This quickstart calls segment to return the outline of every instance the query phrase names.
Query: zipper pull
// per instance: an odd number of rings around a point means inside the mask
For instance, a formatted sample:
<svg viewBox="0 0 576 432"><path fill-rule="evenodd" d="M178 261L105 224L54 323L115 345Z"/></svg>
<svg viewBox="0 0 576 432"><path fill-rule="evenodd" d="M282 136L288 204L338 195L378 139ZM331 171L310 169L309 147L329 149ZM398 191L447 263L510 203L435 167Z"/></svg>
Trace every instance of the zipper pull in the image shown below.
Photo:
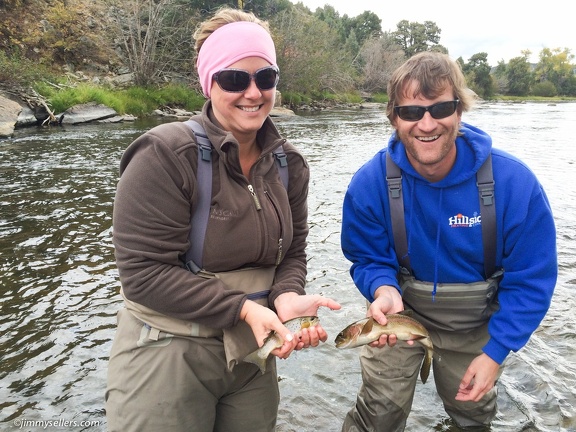
<svg viewBox="0 0 576 432"><path fill-rule="evenodd" d="M262 208L259 200L256 194L252 185L250 183L248 186L248 190L250 191L250 195L251 194L255 204L257 210L261 210Z"/></svg>
<svg viewBox="0 0 576 432"><path fill-rule="evenodd" d="M280 264L283 257L283 240L281 237L278 241L278 252L276 261L276 265L278 265Z"/></svg>

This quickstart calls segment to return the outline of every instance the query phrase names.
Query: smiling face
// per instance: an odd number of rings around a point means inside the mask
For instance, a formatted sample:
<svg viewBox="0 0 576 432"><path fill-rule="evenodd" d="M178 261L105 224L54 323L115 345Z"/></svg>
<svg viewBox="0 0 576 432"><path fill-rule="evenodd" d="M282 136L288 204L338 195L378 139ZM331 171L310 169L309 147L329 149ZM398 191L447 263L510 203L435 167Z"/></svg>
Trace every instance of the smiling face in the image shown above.
<svg viewBox="0 0 576 432"><path fill-rule="evenodd" d="M230 131L240 142L247 137L253 137L260 128L274 106L276 89L260 90L252 79L248 87L244 92L236 93L223 91L214 79L212 80L211 95L212 106L215 116L224 129ZM270 65L267 61L259 57L247 57L228 66L230 68L246 70L251 74L263 67Z"/></svg>
<svg viewBox="0 0 576 432"><path fill-rule="evenodd" d="M461 110L456 110L453 114L442 119L434 119L427 111L419 121L407 121L395 116L393 123L399 138L405 146L408 159L417 172L431 182L437 182L446 176L454 164L456 157L456 148L455 141L458 133L461 117ZM429 99L421 94L415 94L416 83L412 81L408 83L398 102L398 106L412 105L427 106L440 102L451 101L455 99L452 90L449 86L434 99Z"/></svg>

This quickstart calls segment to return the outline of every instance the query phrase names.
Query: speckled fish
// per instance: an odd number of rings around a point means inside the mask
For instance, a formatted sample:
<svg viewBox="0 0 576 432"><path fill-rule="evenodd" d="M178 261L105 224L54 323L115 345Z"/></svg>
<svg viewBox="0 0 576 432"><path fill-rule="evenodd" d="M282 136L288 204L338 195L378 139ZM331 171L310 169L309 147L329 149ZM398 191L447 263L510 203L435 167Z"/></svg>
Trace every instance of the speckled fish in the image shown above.
<svg viewBox="0 0 576 432"><path fill-rule="evenodd" d="M259 349L246 356L243 360L250 363L256 364L260 369L263 375L266 370L266 361L270 354L273 350L282 346L283 344L283 339L274 331L268 335L263 344ZM316 326L319 322L319 318L316 316L305 316L294 318L283 323L285 327L287 327L291 334L295 334L302 329Z"/></svg>
<svg viewBox="0 0 576 432"><path fill-rule="evenodd" d="M433 353L433 345L429 337L428 331L415 319L402 314L391 314L386 316L388 321L385 326L381 325L370 317L354 322L341 331L335 339L336 348L352 348L368 344L379 339L380 335L388 335L395 334L399 340L413 340L423 345L426 350L426 354L420 372L420 376L423 383L427 381L429 375Z"/></svg>

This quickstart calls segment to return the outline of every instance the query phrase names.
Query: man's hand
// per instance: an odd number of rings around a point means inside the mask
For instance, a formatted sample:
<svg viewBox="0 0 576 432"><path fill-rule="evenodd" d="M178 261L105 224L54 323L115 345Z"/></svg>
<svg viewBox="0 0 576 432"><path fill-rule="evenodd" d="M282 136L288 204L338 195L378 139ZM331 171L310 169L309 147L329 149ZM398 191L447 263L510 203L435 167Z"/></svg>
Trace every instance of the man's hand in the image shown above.
<svg viewBox="0 0 576 432"><path fill-rule="evenodd" d="M493 360L487 355L483 353L472 361L462 379L455 399L461 401L472 401L477 402L489 391L494 387L500 367L498 363Z"/></svg>
<svg viewBox="0 0 576 432"><path fill-rule="evenodd" d="M375 299L370 305L367 312L367 316L370 316L381 325L386 325L387 321L386 314L390 314L400 312L404 310L402 298L399 292L395 287L385 285L379 287L374 294ZM375 348L380 348L386 345L393 346L397 343L397 339L396 335L383 335L377 340L368 345ZM413 344L413 340L407 343Z"/></svg>

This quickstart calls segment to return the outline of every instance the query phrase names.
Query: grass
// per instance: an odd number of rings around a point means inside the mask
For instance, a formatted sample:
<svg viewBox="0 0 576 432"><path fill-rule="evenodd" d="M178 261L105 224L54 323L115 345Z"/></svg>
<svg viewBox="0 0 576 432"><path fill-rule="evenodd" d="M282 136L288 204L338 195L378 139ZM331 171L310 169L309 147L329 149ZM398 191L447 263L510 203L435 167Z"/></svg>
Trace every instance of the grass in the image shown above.
<svg viewBox="0 0 576 432"><path fill-rule="evenodd" d="M72 87L57 88L44 82L38 82L35 86L36 91L48 99L52 109L55 113L60 113L74 105L92 102L105 105L112 108L120 114L146 115L159 108L166 106L185 109L190 111L199 110L204 102L204 98L195 91L183 85L170 84L160 87L133 87L126 89L117 90L90 84L82 84Z"/></svg>

